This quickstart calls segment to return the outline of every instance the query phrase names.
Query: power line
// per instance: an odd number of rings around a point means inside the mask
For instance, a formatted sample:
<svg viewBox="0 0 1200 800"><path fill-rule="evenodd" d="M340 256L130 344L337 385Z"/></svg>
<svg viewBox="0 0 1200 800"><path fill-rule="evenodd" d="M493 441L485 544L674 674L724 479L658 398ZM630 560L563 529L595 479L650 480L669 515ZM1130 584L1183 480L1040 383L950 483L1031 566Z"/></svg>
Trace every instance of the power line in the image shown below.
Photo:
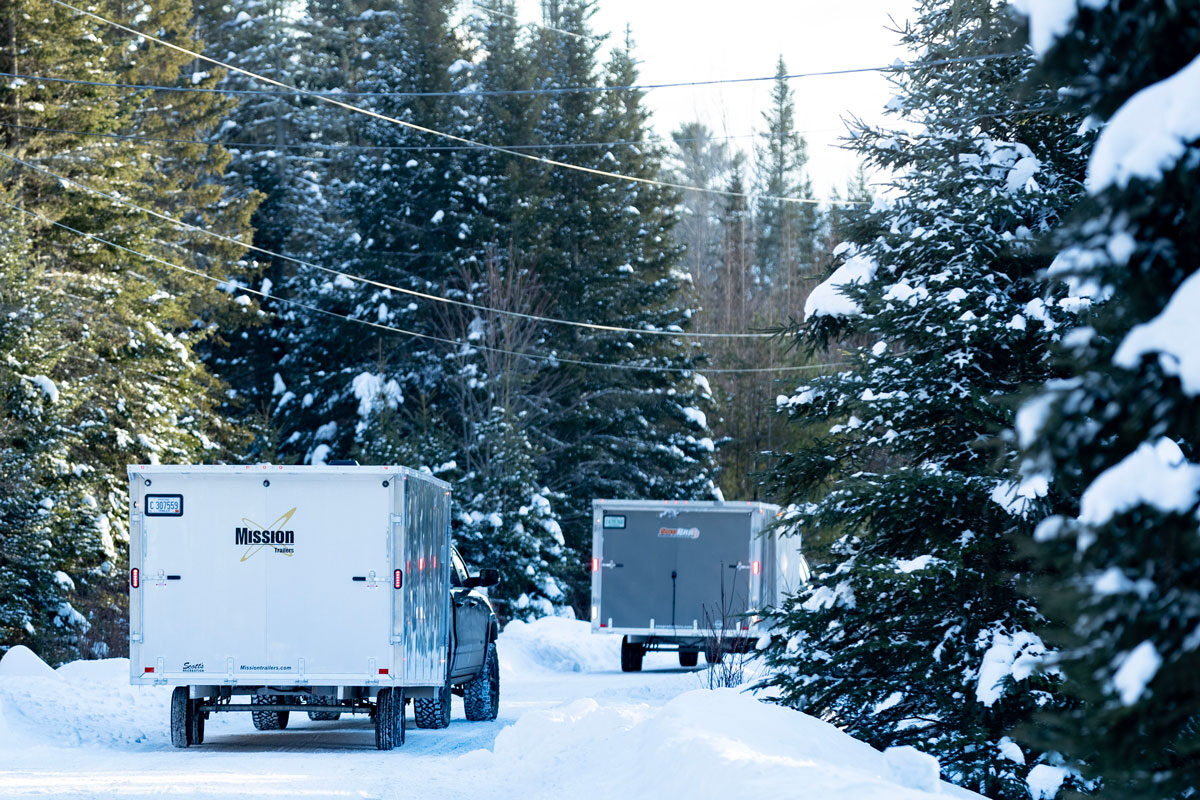
<svg viewBox="0 0 1200 800"><path fill-rule="evenodd" d="M54 179L152 216L176 226L207 235L236 246L366 285L397 292L425 300L469 308L476 311L509 316L530 321L574 327L613 333L656 335L683 338L713 338L732 339L773 338L773 333L710 333L631 328L547 317L491 307L405 288L344 272L266 249L142 206L116 195L95 188L0 151L0 157Z"/></svg>
<svg viewBox="0 0 1200 800"><path fill-rule="evenodd" d="M280 86L284 90L244 89L109 82L0 72L0 76L29 81L38 81L144 91L233 95L286 96L303 95L319 98L360 97L414 98L445 97L531 96L626 91L645 91L674 88L687 88L835 76L876 72L900 72L917 69L1014 57L1020 53L1002 53L903 63L882 66L851 68L755 77L609 86L552 87L520 89L399 92L394 91L378 92L333 90L318 91L295 88L276 80L261 77L175 45L167 45L234 71ZM152 36L121 25L57 0L51 1L85 14L134 34L163 44L167 43Z"/></svg>
<svg viewBox="0 0 1200 800"><path fill-rule="evenodd" d="M353 317L239 285L236 290L263 298L295 306L324 315L382 330L430 341L552 363L636 371L724 374L733 373L769 373L818 369L847 365L843 362L786 367L731 369L718 368L701 370L694 367L664 367L597 362L515 351L435 336ZM15 204L0 199L1 204L60 228L155 263L205 279L218 285L229 285L229 281L125 246L54 220ZM150 283L151 279L135 274L136 278Z"/></svg>
<svg viewBox="0 0 1200 800"><path fill-rule="evenodd" d="M522 23L520 19L516 16L480 5L472 2L472 7L484 12L506 18L522 24L531 26L583 40L591 40L599 42L603 42L603 37L591 36L569 31L533 21Z"/></svg>
<svg viewBox="0 0 1200 800"><path fill-rule="evenodd" d="M862 201L844 200L819 200L815 198L791 198L701 187L612 172L534 155L524 152L482 143L410 122L304 90L293 89L296 93L314 97L323 102L347 110L434 136L535 162L546 166L565 169L626 182L685 191L693 191L732 197L742 197L800 204L820 205L824 203L849 206L862 205ZM92 12L81 9L62 0L50 0L54 4L64 7L128 33L265 83L288 89L292 88L281 82L219 60L113 21Z"/></svg>
<svg viewBox="0 0 1200 800"><path fill-rule="evenodd" d="M197 144L209 146L222 146L232 149L246 148L281 149L317 149L335 151L400 151L409 152L474 150L478 147L463 145L366 145L328 144L317 141L305 143L271 143L153 137L103 132L92 132L35 126L0 121L0 127L124 140L181 144ZM648 140L618 140L603 142L574 142L508 145L499 145L512 150L558 149L568 149L592 147L668 145L673 142L712 142L736 139L759 138L779 135L766 132L745 134L701 137L685 137L665 139L659 136ZM788 131L786 135L799 135L834 132L843 129L837 128Z"/></svg>

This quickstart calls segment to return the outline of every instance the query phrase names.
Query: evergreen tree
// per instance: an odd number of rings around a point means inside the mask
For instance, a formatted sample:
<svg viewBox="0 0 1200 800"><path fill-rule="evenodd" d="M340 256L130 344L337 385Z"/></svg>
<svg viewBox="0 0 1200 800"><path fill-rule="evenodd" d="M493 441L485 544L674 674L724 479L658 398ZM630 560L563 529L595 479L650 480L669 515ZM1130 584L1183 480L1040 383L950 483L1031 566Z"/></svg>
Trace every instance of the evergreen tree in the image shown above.
<svg viewBox="0 0 1200 800"><path fill-rule="evenodd" d="M550 488L565 495L562 516L568 546L577 553L590 550L590 501L600 497L659 498L704 498L713 490L712 442L706 421L706 382L692 370L700 354L687 340L657 335L621 334L548 326L544 347L568 358L649 368L636 370L605 369L561 363L551 367L559 383L570 388L569 400L552 410L537 442L549 456ZM671 236L678 197L660 187L603 179L568 170L543 170L536 192L538 213L531 230L521 229L519 238L534 259L544 289L555 301L553 316L632 328L685 329L693 313L680 251ZM624 174L653 178L659 175L664 154L648 137L648 114L637 91L553 94L547 101L537 133L546 142L599 141L638 141L640 146L595 151L584 148L547 150L548 157ZM548 25L578 36L542 29L535 44L534 60L543 67L542 86L630 85L636 83L636 67L627 49L615 49L602 77L596 61L597 41L587 25L594 6L590 0L563 0L546 4ZM572 575L576 608L585 607L585 573L581 559Z"/></svg>
<svg viewBox="0 0 1200 800"><path fill-rule="evenodd" d="M1013 424L1013 388L1054 375L1048 350L1078 306L1046 290L1038 274L1049 262L1032 244L1036 232L1046 232L1079 195L1082 144L1072 118L1021 111L1055 102L1051 88L1035 84L1019 98L1014 90L1032 67L1030 56L1018 55L906 70L895 80L899 94L889 108L920 127L913 132L858 130L853 145L869 165L894 174L895 198L861 216L841 266L807 300L803 342L817 350L839 340L850 343L851 368L804 385L778 402L800 425L821 427L812 445L787 455L773 476L780 497L796 504L783 524L795 535L840 535L830 562L776 614L780 632L767 651L781 702L828 718L877 747L911 744L939 758L946 779L994 798L1028 798L1025 779L1032 768L1057 763L1057 754L1016 747L1008 735L1040 710L1064 703L1055 674L1035 670L1045 651L1034 631L1042 618L1020 589L1030 568L1020 551L1035 505L1055 502L1042 485L1007 480L1014 459L1003 446L1003 432ZM1019 51L1004 4L995 0L924 0L903 39L921 62Z"/></svg>
<svg viewBox="0 0 1200 800"><path fill-rule="evenodd" d="M162 461L203 462L219 457L238 434L212 413L223 389L201 364L198 354L213 332L248 316L246 299L216 293L212 283L27 216L21 259L39 279L34 329L22 335L25 364L9 365L36 380L45 395L37 407L17 398L21 446L33 472L25 487L42 510L36 524L45 531L59 592L72 597L57 606L55 627L41 651L50 659L119 652L125 647L124 613L117 601L123 590L128 505L126 464ZM8 197L28 211L117 244L223 278L237 278L236 246L198 246L188 234L147 214L63 182L56 175L235 235L243 231L250 207L227 202L217 180L228 158L222 149L176 141L204 138L220 120L220 100L209 94L179 94L166 104L152 94L104 86L12 81L0 90L5 155L37 164L54 176L6 160L2 175ZM38 0L0 6L11 45L0 56L0 68L15 73L50 74L98 82L213 86L216 76L194 72L185 55L120 34L71 10ZM189 3L173 0L145 10L144 25L167 37L191 43ZM102 5L99 13L122 16Z"/></svg>
<svg viewBox="0 0 1200 800"><path fill-rule="evenodd" d="M763 143L755 147L758 192L766 196L757 201L757 215L759 228L758 261L762 277L778 292L787 293L790 308L799 303L799 285L802 279L814 273L819 222L817 208L814 204L787 202L768 197L811 198L814 190L805 170L808 162L807 141L796 130L796 112L794 94L786 78L787 68L781 56L777 64L776 79L771 92L771 105L763 115L766 130L762 132Z"/></svg>
<svg viewBox="0 0 1200 800"><path fill-rule="evenodd" d="M1197 380L1197 308L1200 303L1200 130L1193 112L1200 100L1200 8L1194 3L1102 2L1073 4L1065 19L1046 20L1043 9L1029 3L1034 44L1046 52L1039 77L1062 87L1061 95L1103 125L1088 165L1088 200L1049 242L1062 250L1049 272L1095 303L1093 313L1063 336L1060 353L1071 375L1047 385L1020 410L1019 431L1025 449L1024 479L1044 482L1075 501L1037 527L1038 554L1050 574L1037 595L1048 616L1045 637L1063 651L1057 663L1083 702L1048 720L1042 742L1086 761L1093 776L1101 778L1103 796L1117 798L1183 798L1196 796L1200 777L1200 549L1196 514L1200 511L1200 384Z"/></svg>

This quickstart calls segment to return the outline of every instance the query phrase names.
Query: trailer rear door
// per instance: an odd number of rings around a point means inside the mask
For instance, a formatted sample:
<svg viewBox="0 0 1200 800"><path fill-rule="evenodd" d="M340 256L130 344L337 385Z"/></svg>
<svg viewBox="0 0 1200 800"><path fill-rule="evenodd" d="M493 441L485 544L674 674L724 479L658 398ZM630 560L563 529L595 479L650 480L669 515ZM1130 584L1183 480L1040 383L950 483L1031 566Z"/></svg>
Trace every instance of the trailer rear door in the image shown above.
<svg viewBox="0 0 1200 800"><path fill-rule="evenodd" d="M748 514L733 512L693 512L671 508L651 510L630 510L605 506L602 513L610 519L602 521L602 556L600 560L601 599L598 615L601 622L614 628L644 629L649 627L662 628L708 628L724 619L728 625L749 609L750 535Z"/></svg>
<svg viewBox="0 0 1200 800"><path fill-rule="evenodd" d="M143 661L149 667L162 657L161 673L232 673L241 683L291 684L302 675L363 675L390 666L391 584L387 545L390 494L374 476L331 482L318 475L282 474L249 469L245 475L152 473L152 485L143 490L145 543L142 574L143 600ZM168 516L152 515L152 495L181 497L182 514Z"/></svg>

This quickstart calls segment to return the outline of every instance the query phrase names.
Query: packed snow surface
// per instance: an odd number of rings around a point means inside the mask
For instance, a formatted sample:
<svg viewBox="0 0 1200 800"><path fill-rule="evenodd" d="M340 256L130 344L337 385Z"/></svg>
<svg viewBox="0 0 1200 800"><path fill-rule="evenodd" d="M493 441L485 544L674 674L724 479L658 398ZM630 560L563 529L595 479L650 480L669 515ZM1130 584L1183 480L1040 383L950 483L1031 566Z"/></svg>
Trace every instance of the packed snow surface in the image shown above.
<svg viewBox="0 0 1200 800"><path fill-rule="evenodd" d="M1086 186L1095 195L1113 184L1123 188L1132 178L1158 179L1164 170L1170 169L1185 153L1188 143L1200 138L1200 55L1174 75L1139 91L1117 110L1098 137L1089 163Z"/></svg>
<svg viewBox="0 0 1200 800"><path fill-rule="evenodd" d="M416 730L410 720L406 745L390 754L374 751L371 724L362 717L315 723L293 712L288 730L258 734L242 714L214 715L208 722L205 745L180 751L170 746L167 725L168 687L129 687L126 659L74 662L53 671L25 648L15 647L0 662L0 798L298 797L327 798L469 797L476 798L661 798L795 797L799 795L854 800L917 800L939 796L979 798L939 780L937 760L909 748L881 753L813 717L762 702L739 689L708 690L705 670L679 669L674 653L647 653L644 673L619 672L619 636L592 636L588 623L550 617L533 623L510 623L500 637L502 694L500 719L491 723L467 723L456 700L451 728L441 731Z"/></svg>
<svg viewBox="0 0 1200 800"><path fill-rule="evenodd" d="M1161 313L1148 322L1135 326L1122 341L1113 358L1114 364L1129 369L1135 369L1144 354L1158 354L1160 367L1166 374L1179 376L1183 391L1192 396L1200 395L1200 313L1200 271L1187 278L1178 288ZM1200 104L1200 97L1195 101Z"/></svg>

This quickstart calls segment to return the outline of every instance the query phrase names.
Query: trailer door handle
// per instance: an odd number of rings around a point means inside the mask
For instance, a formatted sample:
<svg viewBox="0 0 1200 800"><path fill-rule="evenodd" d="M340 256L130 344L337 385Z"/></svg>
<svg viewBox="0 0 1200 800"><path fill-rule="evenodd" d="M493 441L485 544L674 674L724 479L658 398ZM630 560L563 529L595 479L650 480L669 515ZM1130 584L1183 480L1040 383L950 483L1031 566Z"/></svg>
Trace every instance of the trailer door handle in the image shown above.
<svg viewBox="0 0 1200 800"><path fill-rule="evenodd" d="M605 568L621 568L624 566L623 563L618 563L611 561L606 561L601 563L601 566Z"/></svg>

